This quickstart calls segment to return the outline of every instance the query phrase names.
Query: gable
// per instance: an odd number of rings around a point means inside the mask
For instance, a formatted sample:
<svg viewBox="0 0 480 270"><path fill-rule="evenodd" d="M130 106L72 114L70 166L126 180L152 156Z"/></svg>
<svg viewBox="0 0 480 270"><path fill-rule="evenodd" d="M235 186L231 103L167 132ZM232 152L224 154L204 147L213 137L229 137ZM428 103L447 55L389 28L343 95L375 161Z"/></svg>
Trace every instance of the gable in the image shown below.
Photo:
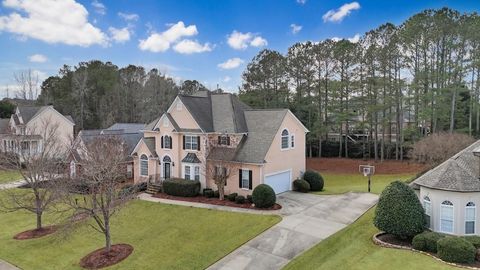
<svg viewBox="0 0 480 270"><path fill-rule="evenodd" d="M194 117L185 105L178 96L177 97L167 111L179 126L179 128L184 129L201 129L203 130L196 121ZM159 121L156 125L163 125L163 121Z"/></svg>

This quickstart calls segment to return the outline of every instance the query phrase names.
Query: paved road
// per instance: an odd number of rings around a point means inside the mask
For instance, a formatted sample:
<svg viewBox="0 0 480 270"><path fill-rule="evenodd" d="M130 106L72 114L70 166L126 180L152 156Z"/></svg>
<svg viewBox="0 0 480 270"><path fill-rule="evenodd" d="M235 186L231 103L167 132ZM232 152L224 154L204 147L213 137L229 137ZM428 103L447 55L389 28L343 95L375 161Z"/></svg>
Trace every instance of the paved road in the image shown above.
<svg viewBox="0 0 480 270"><path fill-rule="evenodd" d="M220 269L224 270L257 269L280 269L296 256L353 222L377 202L378 196L373 194L363 193L348 193L340 195L323 195L305 194L293 192L287 192L278 196L277 200L283 207L280 213L283 217L282 221L260 235L245 244L207 269L215 270Z"/></svg>

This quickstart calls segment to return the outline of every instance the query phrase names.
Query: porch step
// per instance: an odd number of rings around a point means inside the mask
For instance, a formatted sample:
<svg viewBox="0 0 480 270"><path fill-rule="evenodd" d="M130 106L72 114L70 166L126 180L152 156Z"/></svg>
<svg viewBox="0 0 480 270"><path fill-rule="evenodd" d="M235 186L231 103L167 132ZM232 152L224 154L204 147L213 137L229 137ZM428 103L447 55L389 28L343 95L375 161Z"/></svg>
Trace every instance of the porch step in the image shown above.
<svg viewBox="0 0 480 270"><path fill-rule="evenodd" d="M147 188L146 193L151 194L155 194L162 191L162 185L160 184L150 184L150 182L147 186Z"/></svg>

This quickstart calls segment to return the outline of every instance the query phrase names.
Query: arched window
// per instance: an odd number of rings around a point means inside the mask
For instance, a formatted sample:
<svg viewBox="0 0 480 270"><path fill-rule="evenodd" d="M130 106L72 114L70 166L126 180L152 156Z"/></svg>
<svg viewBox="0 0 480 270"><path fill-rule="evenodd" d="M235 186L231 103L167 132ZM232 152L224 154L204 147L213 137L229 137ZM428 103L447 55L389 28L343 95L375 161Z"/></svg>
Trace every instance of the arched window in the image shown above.
<svg viewBox="0 0 480 270"><path fill-rule="evenodd" d="M284 129L281 134L281 149L288 149L289 147L289 133L287 129Z"/></svg>
<svg viewBox="0 0 480 270"><path fill-rule="evenodd" d="M143 176L148 176L148 158L144 153L140 158L140 175Z"/></svg>
<svg viewBox="0 0 480 270"><path fill-rule="evenodd" d="M424 207L426 216L426 224L427 228L430 228L431 224L431 216L432 212L431 201L429 197L427 196L425 196L423 200Z"/></svg>
<svg viewBox="0 0 480 270"><path fill-rule="evenodd" d="M449 233L453 233L454 229L454 210L453 203L447 200L442 202L440 212L440 231L442 232Z"/></svg>
<svg viewBox="0 0 480 270"><path fill-rule="evenodd" d="M465 234L475 234L475 230L476 212L476 208L475 203L471 202L468 202L466 205L465 212Z"/></svg>
<svg viewBox="0 0 480 270"><path fill-rule="evenodd" d="M162 161L166 163L170 163L171 162L171 158L168 156L164 156Z"/></svg>

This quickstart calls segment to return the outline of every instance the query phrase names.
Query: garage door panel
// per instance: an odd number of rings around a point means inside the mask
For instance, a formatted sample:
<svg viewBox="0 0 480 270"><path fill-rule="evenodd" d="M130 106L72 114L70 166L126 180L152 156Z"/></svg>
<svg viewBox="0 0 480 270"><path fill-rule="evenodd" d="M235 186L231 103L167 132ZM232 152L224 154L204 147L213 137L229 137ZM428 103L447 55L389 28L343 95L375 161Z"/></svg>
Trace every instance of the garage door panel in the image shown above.
<svg viewBox="0 0 480 270"><path fill-rule="evenodd" d="M272 187L276 194L277 194L291 190L291 172L289 171L285 171L287 172L282 172L266 176L264 180L264 183Z"/></svg>

